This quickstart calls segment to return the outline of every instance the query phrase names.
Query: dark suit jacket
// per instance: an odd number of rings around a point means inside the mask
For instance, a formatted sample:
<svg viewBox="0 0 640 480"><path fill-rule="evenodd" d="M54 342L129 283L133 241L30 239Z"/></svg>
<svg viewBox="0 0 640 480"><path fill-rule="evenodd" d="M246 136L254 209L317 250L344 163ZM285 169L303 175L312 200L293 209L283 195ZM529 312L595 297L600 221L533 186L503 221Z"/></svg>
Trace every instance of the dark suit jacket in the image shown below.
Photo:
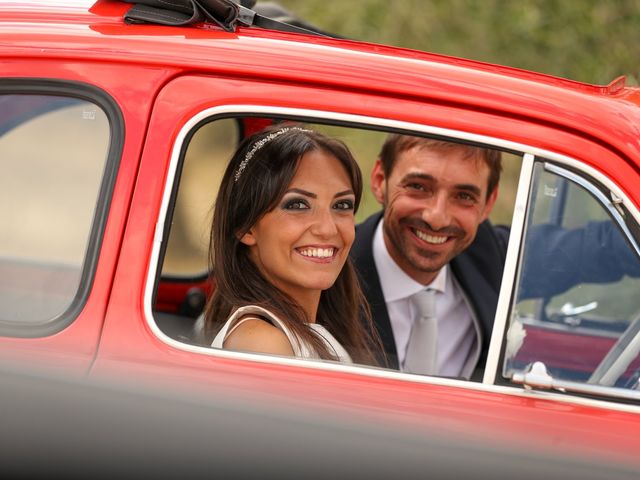
<svg viewBox="0 0 640 480"><path fill-rule="evenodd" d="M486 360L491 332L495 315L508 240L508 230L503 227L494 227L487 221L479 226L476 238L470 247L451 261L451 271L467 296L481 325L483 342L478 365L483 367ZM356 239L351 250L351 257L358 273L364 293L370 303L373 319L381 338L387 358L381 364L390 368L398 368L397 352L391 325L373 256L373 235L382 216L382 211L373 215L356 227ZM478 371L473 375L474 379L478 378L482 371Z"/></svg>
<svg viewBox="0 0 640 480"><path fill-rule="evenodd" d="M536 225L527 234L529 247L525 254L522 277L525 281L519 288L519 299L532 298L547 299L581 283L596 283L617 281L625 275L640 277L640 262L615 224L610 221L591 222L580 228L569 229L547 224ZM469 300L482 329L481 354L472 379L480 380L487 356L505 260L509 234L509 228L502 226L493 226L486 220L479 226L475 240L469 248L452 260L450 264L453 274ZM387 358L381 365L398 369L397 353L391 325L373 256L373 235L382 216L380 212L368 218L356 228L356 239L351 250L351 257L360 277L362 287L371 307L373 319L381 338Z"/></svg>

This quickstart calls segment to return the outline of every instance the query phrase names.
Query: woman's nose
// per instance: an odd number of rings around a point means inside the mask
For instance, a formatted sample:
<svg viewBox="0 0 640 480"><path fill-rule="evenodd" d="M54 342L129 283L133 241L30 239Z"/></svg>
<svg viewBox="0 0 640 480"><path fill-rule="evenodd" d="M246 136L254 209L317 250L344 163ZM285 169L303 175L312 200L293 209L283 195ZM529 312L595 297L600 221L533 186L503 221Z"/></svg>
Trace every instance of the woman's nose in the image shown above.
<svg viewBox="0 0 640 480"><path fill-rule="evenodd" d="M323 210L316 212L314 217L314 221L311 228L312 233L319 236L324 238L333 236L337 234L338 230L334 219L331 211Z"/></svg>

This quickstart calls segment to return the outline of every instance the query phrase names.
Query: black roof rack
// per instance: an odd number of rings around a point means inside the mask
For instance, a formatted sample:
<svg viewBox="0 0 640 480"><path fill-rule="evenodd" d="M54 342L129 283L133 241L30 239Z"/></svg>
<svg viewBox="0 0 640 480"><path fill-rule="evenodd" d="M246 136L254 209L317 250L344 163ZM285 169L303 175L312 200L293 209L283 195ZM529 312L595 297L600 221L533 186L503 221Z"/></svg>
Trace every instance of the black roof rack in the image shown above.
<svg viewBox="0 0 640 480"><path fill-rule="evenodd" d="M256 0L173 0L169 3L165 0L122 0L128 3L134 4L126 13L124 18L127 23L142 23L175 26L184 26L202 22L213 22L228 31L235 31L238 25L247 26L255 26L275 30L325 36L339 38L339 36L327 33L297 18L278 4L269 2L265 4L256 5Z"/></svg>

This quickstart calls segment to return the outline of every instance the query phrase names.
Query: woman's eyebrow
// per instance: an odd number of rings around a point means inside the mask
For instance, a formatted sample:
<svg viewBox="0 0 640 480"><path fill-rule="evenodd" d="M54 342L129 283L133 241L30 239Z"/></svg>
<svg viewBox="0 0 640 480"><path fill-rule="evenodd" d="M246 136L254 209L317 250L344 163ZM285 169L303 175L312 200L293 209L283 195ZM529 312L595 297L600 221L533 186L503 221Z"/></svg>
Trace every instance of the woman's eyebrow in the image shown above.
<svg viewBox="0 0 640 480"><path fill-rule="evenodd" d="M285 193L296 193L312 198L317 198L317 195L311 192L297 188L290 188L292 189L288 189Z"/></svg>
<svg viewBox="0 0 640 480"><path fill-rule="evenodd" d="M285 193L296 193L312 198L317 198L317 195L311 192L302 189L296 188L290 188L292 189L288 189ZM354 191L350 189L344 191L338 192L334 195L334 199L336 197L341 197L347 195L355 195Z"/></svg>

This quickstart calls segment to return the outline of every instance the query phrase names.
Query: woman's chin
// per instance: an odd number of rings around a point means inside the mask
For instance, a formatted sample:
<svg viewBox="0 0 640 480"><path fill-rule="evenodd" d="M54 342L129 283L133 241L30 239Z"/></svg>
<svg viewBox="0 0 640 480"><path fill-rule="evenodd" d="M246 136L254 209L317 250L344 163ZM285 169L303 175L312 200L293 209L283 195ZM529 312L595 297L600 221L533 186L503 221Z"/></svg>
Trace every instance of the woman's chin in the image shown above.
<svg viewBox="0 0 640 480"><path fill-rule="evenodd" d="M303 286L311 290L322 290L320 291L326 290L332 287L336 281L337 277L332 277L328 278L316 278L312 281L308 282Z"/></svg>

